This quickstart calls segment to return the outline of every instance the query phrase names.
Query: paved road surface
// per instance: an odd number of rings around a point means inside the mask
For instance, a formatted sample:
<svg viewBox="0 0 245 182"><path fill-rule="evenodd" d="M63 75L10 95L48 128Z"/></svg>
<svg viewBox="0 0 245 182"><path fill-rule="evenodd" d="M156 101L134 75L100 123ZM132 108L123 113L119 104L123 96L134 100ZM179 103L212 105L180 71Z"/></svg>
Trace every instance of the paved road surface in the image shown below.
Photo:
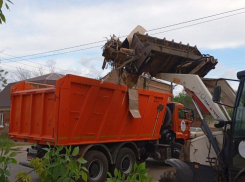
<svg viewBox="0 0 245 182"><path fill-rule="evenodd" d="M11 182L15 182L16 181L15 178L16 174L17 174L22 171L28 172L32 170L31 168L25 167L21 165L13 165L11 169L10 170L11 175L9 179L10 179ZM22 162L28 162L27 160L26 153L27 155L26 149L30 147L31 146L19 146L17 147L12 147L14 148L18 148L18 155L16 156L16 160L19 162L17 163ZM32 173L30 173L31 178L32 176L32 181L35 182L41 182L41 181L33 171Z"/></svg>
<svg viewBox="0 0 245 182"><path fill-rule="evenodd" d="M154 180L159 180L164 171L173 169L162 162L151 160L153 159L148 159L146 162L146 166L149 170L149 176L150 176L154 173L155 173L154 178ZM19 165L14 165L10 170L11 174L10 181L13 182L15 181L15 177L20 171L24 171L28 172L32 170L31 168L26 167ZM19 149L18 151L18 155L16 157L17 161L20 162L28 162L26 158L26 149L31 146L23 146L19 147L15 147ZM33 182L41 182L41 181L33 171L30 175L32 178Z"/></svg>

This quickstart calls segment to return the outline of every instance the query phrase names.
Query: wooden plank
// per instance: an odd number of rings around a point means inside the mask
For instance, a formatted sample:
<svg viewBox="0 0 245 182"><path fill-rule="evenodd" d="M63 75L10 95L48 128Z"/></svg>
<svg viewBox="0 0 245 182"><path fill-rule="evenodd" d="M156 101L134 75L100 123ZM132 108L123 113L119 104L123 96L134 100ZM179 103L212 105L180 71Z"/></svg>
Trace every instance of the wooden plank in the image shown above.
<svg viewBox="0 0 245 182"><path fill-rule="evenodd" d="M199 64L199 65L196 66L190 73L190 74L194 74L198 72L207 62L207 59L202 60Z"/></svg>

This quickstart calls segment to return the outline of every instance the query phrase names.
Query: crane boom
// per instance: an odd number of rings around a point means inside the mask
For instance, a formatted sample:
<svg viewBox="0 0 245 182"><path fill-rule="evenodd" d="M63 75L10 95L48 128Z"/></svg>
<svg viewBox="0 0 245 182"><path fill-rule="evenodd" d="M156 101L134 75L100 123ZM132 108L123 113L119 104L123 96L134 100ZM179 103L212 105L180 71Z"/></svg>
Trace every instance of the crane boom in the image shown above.
<svg viewBox="0 0 245 182"><path fill-rule="evenodd" d="M161 79L167 81L182 85L185 89L186 90L188 95L192 97L198 104L201 107L205 110L210 112L212 116L216 119L228 120L218 105L212 101L212 97L209 91L201 79L198 75L188 74L179 74L165 73L161 73L156 76L157 79Z"/></svg>

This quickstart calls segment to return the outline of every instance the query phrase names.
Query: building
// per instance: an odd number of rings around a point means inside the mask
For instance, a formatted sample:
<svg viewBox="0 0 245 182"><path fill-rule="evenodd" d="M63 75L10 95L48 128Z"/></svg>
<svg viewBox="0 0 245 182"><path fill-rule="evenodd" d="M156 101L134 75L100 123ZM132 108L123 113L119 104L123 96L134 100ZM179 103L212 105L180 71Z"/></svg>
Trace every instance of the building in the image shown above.
<svg viewBox="0 0 245 182"><path fill-rule="evenodd" d="M19 82L15 82L13 83L9 83L0 93L0 133L8 133L10 116L10 109L11 103L10 94L11 86ZM57 80L63 77L64 75L59 74L55 73L52 73L44 75L37 77L35 77L30 79L24 80L30 82L47 84L51 85L55 85Z"/></svg>

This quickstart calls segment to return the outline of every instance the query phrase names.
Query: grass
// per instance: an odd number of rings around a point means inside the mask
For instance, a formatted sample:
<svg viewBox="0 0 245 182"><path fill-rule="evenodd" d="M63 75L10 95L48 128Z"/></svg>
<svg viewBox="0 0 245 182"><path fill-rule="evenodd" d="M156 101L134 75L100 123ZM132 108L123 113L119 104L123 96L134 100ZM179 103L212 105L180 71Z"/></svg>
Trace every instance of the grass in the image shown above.
<svg viewBox="0 0 245 182"><path fill-rule="evenodd" d="M0 134L0 148L3 147L4 147L4 148L9 146L10 147L11 147L15 146L15 142L9 138L10 137L6 134Z"/></svg>
<svg viewBox="0 0 245 182"><path fill-rule="evenodd" d="M10 150L17 150L17 152L20 148L18 147L29 145L31 145L31 143L21 142L16 142L10 139L10 137L6 134L0 134L0 148L4 147L4 148L9 146L10 147L16 147L18 148L13 148Z"/></svg>

